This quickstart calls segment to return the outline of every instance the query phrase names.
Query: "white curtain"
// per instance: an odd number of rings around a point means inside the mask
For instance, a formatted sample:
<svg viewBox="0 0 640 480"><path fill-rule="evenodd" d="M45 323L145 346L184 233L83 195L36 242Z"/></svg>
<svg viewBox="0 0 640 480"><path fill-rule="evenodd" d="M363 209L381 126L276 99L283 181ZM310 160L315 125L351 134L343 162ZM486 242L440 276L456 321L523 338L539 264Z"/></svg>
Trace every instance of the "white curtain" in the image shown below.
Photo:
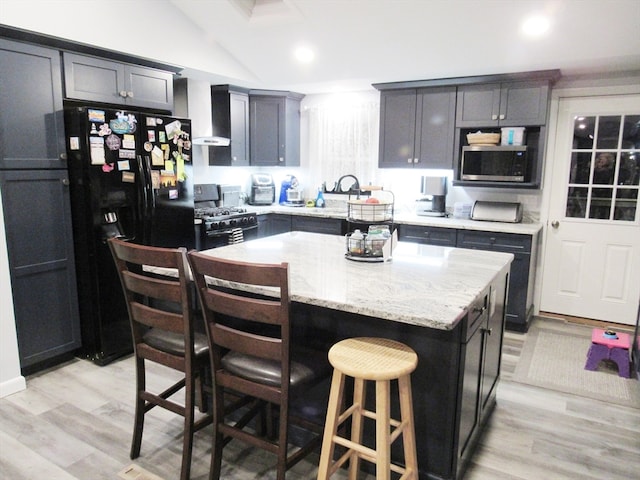
<svg viewBox="0 0 640 480"><path fill-rule="evenodd" d="M308 116L309 155L311 179L314 185L319 186L324 182L330 191L338 179L343 175L352 174L356 176L362 185L374 183L377 168L379 124L379 102L366 98L351 98L336 96L308 108L302 113Z"/></svg>

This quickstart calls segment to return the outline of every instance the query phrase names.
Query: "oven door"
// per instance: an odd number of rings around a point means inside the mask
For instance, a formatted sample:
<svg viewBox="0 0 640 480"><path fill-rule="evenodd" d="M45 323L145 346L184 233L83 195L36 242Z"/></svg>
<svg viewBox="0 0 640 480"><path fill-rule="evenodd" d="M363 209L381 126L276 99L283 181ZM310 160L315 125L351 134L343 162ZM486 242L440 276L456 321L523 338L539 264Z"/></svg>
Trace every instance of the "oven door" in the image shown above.
<svg viewBox="0 0 640 480"><path fill-rule="evenodd" d="M203 232L201 246L202 251L228 245L235 243L239 243L235 234L236 229L226 229L224 230L215 230ZM257 225L241 228L243 241L246 241L257 238L258 231L258 227Z"/></svg>

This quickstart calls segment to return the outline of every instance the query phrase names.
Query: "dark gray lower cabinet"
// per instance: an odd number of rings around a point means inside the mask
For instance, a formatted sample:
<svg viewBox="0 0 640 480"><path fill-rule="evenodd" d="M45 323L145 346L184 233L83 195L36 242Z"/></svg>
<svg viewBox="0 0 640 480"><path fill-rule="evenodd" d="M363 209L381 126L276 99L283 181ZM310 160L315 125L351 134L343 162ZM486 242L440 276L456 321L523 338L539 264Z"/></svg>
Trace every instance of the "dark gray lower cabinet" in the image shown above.
<svg viewBox="0 0 640 480"><path fill-rule="evenodd" d="M291 231L291 215L273 214L258 215L258 237L260 238L287 232Z"/></svg>
<svg viewBox="0 0 640 480"><path fill-rule="evenodd" d="M344 220L333 218L323 218L303 216L292 216L291 231L303 231L308 232L329 234L342 235L345 233L346 224L346 220Z"/></svg>
<svg viewBox="0 0 640 480"><path fill-rule="evenodd" d="M520 234L501 233L470 230L458 230L457 247L475 249L505 252L514 254L514 260L511 266L507 312L507 328L511 330L527 331L533 313L532 294L534 279L535 258L534 251L534 241L536 236Z"/></svg>
<svg viewBox="0 0 640 480"><path fill-rule="evenodd" d="M271 213L273 214L258 215L258 237L264 237L292 231L299 231L340 235L344 235L346 227L346 220L336 218L314 217L299 215L292 215Z"/></svg>
<svg viewBox="0 0 640 480"><path fill-rule="evenodd" d="M512 264L509 284L508 305L506 315L506 329L524 332L528 330L529 325L533 312L533 304L532 300L535 275L535 246L537 239L537 235L514 234L427 226L402 224L398 226L399 240L433 245L505 252L514 254L514 260Z"/></svg>
<svg viewBox="0 0 640 480"><path fill-rule="evenodd" d="M398 232L399 240L432 245L455 247L456 243L457 229L414 225L405 225L403 224L398 226Z"/></svg>
<svg viewBox="0 0 640 480"><path fill-rule="evenodd" d="M24 374L29 374L51 361L71 353L79 347L81 342L77 297L68 179L67 170L14 170L0 172L0 189L2 196L11 282L21 369Z"/></svg>

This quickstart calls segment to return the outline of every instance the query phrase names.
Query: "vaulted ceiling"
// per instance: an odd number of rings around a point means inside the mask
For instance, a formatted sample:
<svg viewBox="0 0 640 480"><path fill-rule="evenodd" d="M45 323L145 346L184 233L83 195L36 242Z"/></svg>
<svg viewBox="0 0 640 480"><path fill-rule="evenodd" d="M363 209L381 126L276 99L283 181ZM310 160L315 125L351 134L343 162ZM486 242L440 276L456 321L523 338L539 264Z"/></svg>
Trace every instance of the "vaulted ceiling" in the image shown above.
<svg viewBox="0 0 640 480"><path fill-rule="evenodd" d="M207 79L214 83L232 83L249 87L293 90L308 94L344 89L370 89L372 83L505 73L559 68L565 75L640 70L640 0L134 0L0 0L0 23L186 67L183 75ZM548 21L548 34L536 37L526 36L521 32L523 21L532 15L544 15ZM293 58L293 50L304 45L316 55L311 63L299 63Z"/></svg>
<svg viewBox="0 0 640 480"><path fill-rule="evenodd" d="M487 74L559 68L566 74L632 69L640 69L640 0L282 0L170 0L201 30L234 58L261 86L295 90L307 93L334 89L370 87L371 83ZM549 21L548 34L538 37L528 37L521 32L523 22L532 15L544 15ZM293 59L293 50L304 45L316 52L314 62L301 64Z"/></svg>

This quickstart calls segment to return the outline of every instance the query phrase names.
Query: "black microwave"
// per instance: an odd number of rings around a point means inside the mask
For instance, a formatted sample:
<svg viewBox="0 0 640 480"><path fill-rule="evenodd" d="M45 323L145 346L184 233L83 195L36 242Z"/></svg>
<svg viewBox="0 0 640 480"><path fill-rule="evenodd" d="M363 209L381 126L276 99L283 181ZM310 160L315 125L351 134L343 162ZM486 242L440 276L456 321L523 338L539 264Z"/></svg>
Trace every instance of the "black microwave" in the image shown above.
<svg viewBox="0 0 640 480"><path fill-rule="evenodd" d="M460 174L460 180L473 181L512 182L525 182L525 178L527 170L527 146L464 146L462 152L462 156Z"/></svg>

